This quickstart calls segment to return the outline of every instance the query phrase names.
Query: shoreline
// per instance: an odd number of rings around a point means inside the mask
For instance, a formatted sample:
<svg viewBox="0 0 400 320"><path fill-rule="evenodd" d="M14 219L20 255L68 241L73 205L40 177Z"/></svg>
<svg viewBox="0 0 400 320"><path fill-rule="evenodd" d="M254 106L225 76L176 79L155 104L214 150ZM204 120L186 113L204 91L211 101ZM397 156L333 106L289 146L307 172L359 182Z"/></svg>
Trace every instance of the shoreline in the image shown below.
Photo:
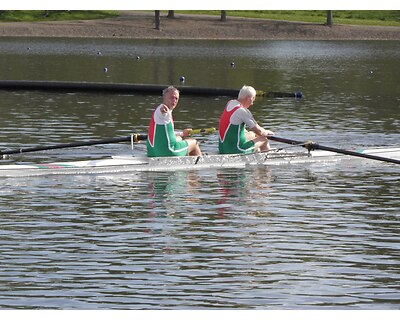
<svg viewBox="0 0 400 320"><path fill-rule="evenodd" d="M176 14L176 18L172 19L161 16L161 30L155 30L154 12L123 11L119 17L99 20L82 20L39 22L0 22L0 38L19 37L93 38L153 39L231 40L400 40L400 27L365 26L345 25L335 24L331 27L321 24L283 21L234 17L227 17L227 22L221 22L219 16Z"/></svg>

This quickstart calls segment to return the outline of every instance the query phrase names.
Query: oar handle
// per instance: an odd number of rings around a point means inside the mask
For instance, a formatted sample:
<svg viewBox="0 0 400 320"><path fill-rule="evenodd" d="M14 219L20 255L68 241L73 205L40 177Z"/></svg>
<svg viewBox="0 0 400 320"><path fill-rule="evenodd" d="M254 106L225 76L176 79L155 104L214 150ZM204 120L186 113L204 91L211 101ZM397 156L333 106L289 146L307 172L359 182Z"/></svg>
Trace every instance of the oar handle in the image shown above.
<svg viewBox="0 0 400 320"><path fill-rule="evenodd" d="M296 146L300 146L303 147L309 151L316 150L315 143L310 140L305 142L291 139L284 138L273 135L269 135L266 137L270 140L271 140L292 145Z"/></svg>
<svg viewBox="0 0 400 320"><path fill-rule="evenodd" d="M212 133L216 131L216 128L204 128L202 129L192 129L190 132L191 135L196 134L207 134Z"/></svg>

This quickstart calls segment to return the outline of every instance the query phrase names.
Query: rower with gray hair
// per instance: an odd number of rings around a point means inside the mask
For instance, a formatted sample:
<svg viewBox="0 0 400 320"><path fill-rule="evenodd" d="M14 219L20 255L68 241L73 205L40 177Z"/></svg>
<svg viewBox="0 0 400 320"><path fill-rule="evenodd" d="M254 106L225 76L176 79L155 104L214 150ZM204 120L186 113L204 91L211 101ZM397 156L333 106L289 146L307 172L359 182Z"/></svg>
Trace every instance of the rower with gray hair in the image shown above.
<svg viewBox="0 0 400 320"><path fill-rule="evenodd" d="M221 116L219 124L219 152L222 154L233 154L259 152L269 151L270 147L267 137L274 134L273 132L258 125L249 109L253 104L256 98L256 91L253 87L244 85L239 92L237 99L229 100ZM246 127L250 130L249 132Z"/></svg>
<svg viewBox="0 0 400 320"><path fill-rule="evenodd" d="M172 113L179 101L179 90L172 86L170 86L163 90L163 102L154 110L150 123L147 141L147 156L152 157L185 156L201 156L201 151L196 140L188 137L193 129L187 128L182 131L175 131Z"/></svg>

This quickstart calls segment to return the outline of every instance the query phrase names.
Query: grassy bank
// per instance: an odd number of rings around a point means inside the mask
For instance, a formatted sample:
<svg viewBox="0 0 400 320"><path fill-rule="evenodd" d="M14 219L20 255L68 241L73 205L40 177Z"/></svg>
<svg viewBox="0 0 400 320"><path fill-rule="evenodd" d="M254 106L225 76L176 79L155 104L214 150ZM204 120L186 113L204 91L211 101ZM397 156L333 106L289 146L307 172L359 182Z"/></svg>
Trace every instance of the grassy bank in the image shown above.
<svg viewBox="0 0 400 320"><path fill-rule="evenodd" d="M4 10L0 12L0 21L46 21L69 20L84 20L99 19L115 17L119 15L119 11L98 11L94 10L82 11L46 11L42 10L30 11L24 10L8 11ZM364 10L350 11L338 10L333 12L333 24L340 24L363 25L380 26L400 26L400 11L382 10ZM256 18L278 20L296 21L325 24L327 17L327 11L317 10L295 10L249 11L241 10L231 11L227 10L227 18L234 16L241 17ZM221 15L221 11L174 11L177 13L204 14L213 15ZM163 16L166 15L167 11L163 11Z"/></svg>
<svg viewBox="0 0 400 320"><path fill-rule="evenodd" d="M49 10L37 10L33 11L23 10L2 10L0 13L0 21L9 22L19 22L24 21L28 22L37 21L54 21L77 20L82 20L101 19L115 17L119 15L119 13L115 11L98 11L94 10L88 11L71 11L65 10L61 11Z"/></svg>
<svg viewBox="0 0 400 320"><path fill-rule="evenodd" d="M380 10L363 10L351 11L339 10L337 11L333 11L333 20L334 24L368 25L391 26L400 26L400 11ZM318 23L325 24L327 17L327 11L315 10L301 10L265 11L231 11L227 10L227 19L230 16L280 20L296 21ZM205 14L220 15L222 11L175 11L178 13Z"/></svg>

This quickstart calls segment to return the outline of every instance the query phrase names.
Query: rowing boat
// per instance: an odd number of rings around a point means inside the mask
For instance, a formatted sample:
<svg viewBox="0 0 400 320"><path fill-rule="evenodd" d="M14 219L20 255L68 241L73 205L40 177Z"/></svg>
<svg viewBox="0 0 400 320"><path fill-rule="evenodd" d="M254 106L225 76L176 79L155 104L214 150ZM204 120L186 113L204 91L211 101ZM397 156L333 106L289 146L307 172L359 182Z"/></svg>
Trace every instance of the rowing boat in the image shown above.
<svg viewBox="0 0 400 320"><path fill-rule="evenodd" d="M119 155L101 159L64 162L58 162L35 164L9 164L0 166L0 177L17 177L61 175L104 174L121 173L141 171L164 171L187 170L211 168L230 168L235 167L239 168L248 166L290 164L312 162L321 162L340 161L344 159L355 158L349 156L329 151L319 150L315 150L296 152L292 152L281 150L274 150L264 153L221 155L218 154L195 157L190 156L149 158L147 157L136 157L132 155ZM400 160L400 147L392 148L379 148L363 150L356 150L359 154L372 155L380 157L387 157Z"/></svg>

